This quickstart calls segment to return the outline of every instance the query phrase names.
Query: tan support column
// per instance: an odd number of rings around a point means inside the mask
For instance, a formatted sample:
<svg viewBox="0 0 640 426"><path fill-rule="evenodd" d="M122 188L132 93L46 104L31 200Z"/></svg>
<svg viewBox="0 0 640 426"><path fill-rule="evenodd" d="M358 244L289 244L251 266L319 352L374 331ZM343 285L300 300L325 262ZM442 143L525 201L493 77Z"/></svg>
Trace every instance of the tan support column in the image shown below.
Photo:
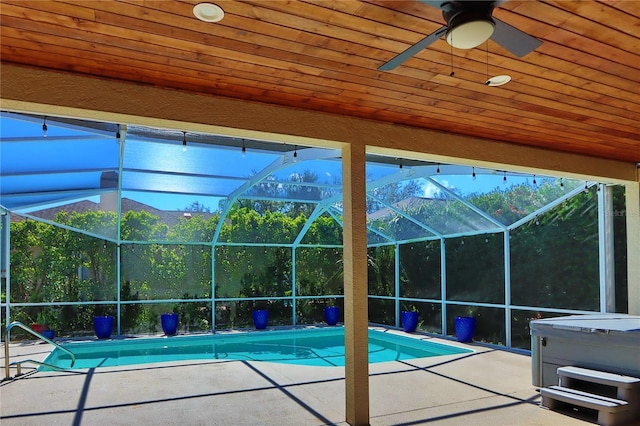
<svg viewBox="0 0 640 426"><path fill-rule="evenodd" d="M349 145L342 148L344 221L343 239L344 247L344 305L346 361L345 370L346 394L346 422L353 426L369 424L369 388L368 365L368 298L367 263L366 197L365 149L363 145Z"/></svg>
<svg viewBox="0 0 640 426"><path fill-rule="evenodd" d="M640 315L640 182L635 182L625 184L626 208L627 246L628 295L628 310L629 314Z"/></svg>

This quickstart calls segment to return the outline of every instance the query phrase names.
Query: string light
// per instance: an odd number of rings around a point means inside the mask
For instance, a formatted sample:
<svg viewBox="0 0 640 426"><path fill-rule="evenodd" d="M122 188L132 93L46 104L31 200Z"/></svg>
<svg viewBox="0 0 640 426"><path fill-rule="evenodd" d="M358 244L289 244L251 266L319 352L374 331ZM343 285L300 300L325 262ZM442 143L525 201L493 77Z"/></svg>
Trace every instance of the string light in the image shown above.
<svg viewBox="0 0 640 426"><path fill-rule="evenodd" d="M399 172L402 173L403 173L403 166L402 162L400 162L399 167Z"/></svg>
<svg viewBox="0 0 640 426"><path fill-rule="evenodd" d="M534 173L533 178L533 184L534 186L537 185L536 176Z"/></svg>
<svg viewBox="0 0 640 426"><path fill-rule="evenodd" d="M506 171L504 171L503 174L503 183L506 184L507 180Z"/></svg>
<svg viewBox="0 0 640 426"><path fill-rule="evenodd" d="M246 140L242 139L242 148L241 153L242 151L242 156L245 157L246 155L246 150L245 141Z"/></svg>
<svg viewBox="0 0 640 426"><path fill-rule="evenodd" d="M293 157L293 161L296 162L297 162L298 153L297 152L297 145L295 145L294 150Z"/></svg>
<svg viewBox="0 0 640 426"><path fill-rule="evenodd" d="M438 162L436 173L439 175L440 173L440 165Z"/></svg>
<svg viewBox="0 0 640 426"><path fill-rule="evenodd" d="M472 167L472 179L475 180L476 180L476 176L475 167Z"/></svg>
<svg viewBox="0 0 640 426"><path fill-rule="evenodd" d="M560 178L560 187L564 187L564 185L563 178Z"/></svg>
<svg viewBox="0 0 640 426"><path fill-rule="evenodd" d="M186 131L183 131L183 135L182 148L183 152L186 152L187 148Z"/></svg>
<svg viewBox="0 0 640 426"><path fill-rule="evenodd" d="M115 136L117 141L119 142L121 137L120 128L120 124L118 124L117 127L116 134Z"/></svg>
<svg viewBox="0 0 640 426"><path fill-rule="evenodd" d="M45 115L42 127L43 134L44 135L42 136L46 138L48 135L48 128L46 122L47 117Z"/></svg>

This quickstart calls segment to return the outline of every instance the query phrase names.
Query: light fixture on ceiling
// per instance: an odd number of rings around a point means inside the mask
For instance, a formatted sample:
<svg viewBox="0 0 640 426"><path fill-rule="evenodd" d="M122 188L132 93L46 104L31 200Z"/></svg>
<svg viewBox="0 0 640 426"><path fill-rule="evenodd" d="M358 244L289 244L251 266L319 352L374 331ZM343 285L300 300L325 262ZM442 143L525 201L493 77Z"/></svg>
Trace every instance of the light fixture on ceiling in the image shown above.
<svg viewBox="0 0 640 426"><path fill-rule="evenodd" d="M534 173L533 178L533 184L534 186L537 185L536 176Z"/></svg>
<svg viewBox="0 0 640 426"><path fill-rule="evenodd" d="M511 76L507 75L499 75L489 78L489 51L488 40L486 46L486 78L485 85L493 87L501 86L507 83L511 80Z"/></svg>
<svg viewBox="0 0 640 426"><path fill-rule="evenodd" d="M297 145L295 145L294 150L293 157L293 161L294 163L297 162L298 153L297 152Z"/></svg>
<svg viewBox="0 0 640 426"><path fill-rule="evenodd" d="M217 5L210 3L199 3L194 6L193 11L194 16L198 19L205 22L218 22L222 20L224 16L224 12L222 8Z"/></svg>
<svg viewBox="0 0 640 426"><path fill-rule="evenodd" d="M475 180L476 180L476 176L475 167L472 167L472 179Z"/></svg>
<svg viewBox="0 0 640 426"><path fill-rule="evenodd" d="M186 131L183 131L182 149L184 153L187 149L187 144L186 135Z"/></svg>
<svg viewBox="0 0 640 426"><path fill-rule="evenodd" d="M242 139L242 150L241 148L242 156L245 157L246 155L246 150L245 141L246 140Z"/></svg>
<svg viewBox="0 0 640 426"><path fill-rule="evenodd" d="M121 135L120 130L120 124L117 124L116 133L115 135L116 141L120 142Z"/></svg>
<svg viewBox="0 0 640 426"><path fill-rule="evenodd" d="M488 79L485 83L485 85L494 87L497 86L501 86L511 81L511 76L507 75L498 75Z"/></svg>
<svg viewBox="0 0 640 426"><path fill-rule="evenodd" d="M46 122L46 117L45 115L43 122L42 129L43 133L43 137L47 137L48 135L48 128Z"/></svg>
<svg viewBox="0 0 640 426"><path fill-rule="evenodd" d="M480 8L475 10L459 9L456 8L450 11L444 11L443 14L448 23L448 28L446 32L446 41L452 46L461 49L468 49L475 48L489 39L493 34L495 27L495 23L491 17L493 8L486 9Z"/></svg>

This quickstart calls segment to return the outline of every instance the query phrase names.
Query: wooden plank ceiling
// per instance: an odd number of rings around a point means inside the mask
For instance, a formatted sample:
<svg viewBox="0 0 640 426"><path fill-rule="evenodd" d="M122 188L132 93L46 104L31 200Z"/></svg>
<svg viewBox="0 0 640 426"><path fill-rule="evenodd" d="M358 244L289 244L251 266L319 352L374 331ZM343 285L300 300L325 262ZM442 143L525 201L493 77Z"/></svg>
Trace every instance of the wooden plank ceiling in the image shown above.
<svg viewBox="0 0 640 426"><path fill-rule="evenodd" d="M542 45L520 59L492 41L470 50L453 49L441 38L393 71L378 71L379 66L446 23L439 9L418 1L341 1L218 0L226 15L220 23L199 22L191 12L197 1L95 1L1 0L1 60L169 88L364 118L632 162L640 162L640 0L586 1L507 1L494 10L493 16L542 41ZM510 74L513 80L502 87L483 85L489 75Z"/></svg>

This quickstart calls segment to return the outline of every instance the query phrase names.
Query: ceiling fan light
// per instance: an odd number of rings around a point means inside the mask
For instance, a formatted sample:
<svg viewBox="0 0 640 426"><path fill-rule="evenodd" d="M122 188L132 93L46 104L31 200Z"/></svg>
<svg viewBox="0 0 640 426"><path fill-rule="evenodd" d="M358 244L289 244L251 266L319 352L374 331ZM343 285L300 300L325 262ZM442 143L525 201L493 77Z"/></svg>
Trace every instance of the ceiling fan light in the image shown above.
<svg viewBox="0 0 640 426"><path fill-rule="evenodd" d="M461 49L469 49L474 48L483 43L491 37L495 28L495 22L490 18L481 18L473 17L470 19L462 19L465 17L461 15L461 19L453 20L449 24L449 29L446 34L446 41L453 47Z"/></svg>

